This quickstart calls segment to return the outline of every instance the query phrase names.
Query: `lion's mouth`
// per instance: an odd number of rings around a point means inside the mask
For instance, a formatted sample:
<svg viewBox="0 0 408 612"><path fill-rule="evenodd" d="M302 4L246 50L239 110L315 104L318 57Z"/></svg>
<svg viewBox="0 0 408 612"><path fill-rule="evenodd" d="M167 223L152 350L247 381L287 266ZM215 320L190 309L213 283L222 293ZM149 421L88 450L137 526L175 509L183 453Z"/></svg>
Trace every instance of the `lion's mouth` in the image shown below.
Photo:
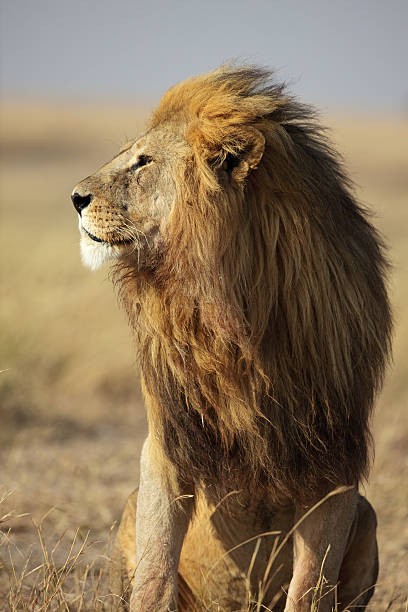
<svg viewBox="0 0 408 612"><path fill-rule="evenodd" d="M110 245L108 246L125 245L130 244L134 241L131 239L126 239L115 241L107 241L100 238L96 236L90 232L85 228L82 226L83 231L86 233L88 237L92 239L92 240L101 244Z"/></svg>
<svg viewBox="0 0 408 612"><path fill-rule="evenodd" d="M96 242L104 244L107 244L106 241L103 240L99 238L93 234L91 233L83 227L82 228L84 231L88 236L89 237Z"/></svg>

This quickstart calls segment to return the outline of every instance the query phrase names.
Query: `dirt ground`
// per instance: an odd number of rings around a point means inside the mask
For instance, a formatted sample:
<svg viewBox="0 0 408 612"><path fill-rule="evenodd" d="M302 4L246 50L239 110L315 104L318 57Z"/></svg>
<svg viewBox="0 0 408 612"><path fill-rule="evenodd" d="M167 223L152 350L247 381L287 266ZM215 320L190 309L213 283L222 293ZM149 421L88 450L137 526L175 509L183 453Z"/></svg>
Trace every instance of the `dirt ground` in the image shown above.
<svg viewBox="0 0 408 612"><path fill-rule="evenodd" d="M74 185L115 153L119 145L139 132L147 112L128 108L59 107L10 104L1 109L1 246L0 413L0 610L85 610L114 609L114 603L105 595L109 543L125 499L138 482L138 459L146 425L133 352L124 316L118 306L106 270L91 273L80 265L77 222L69 197ZM372 207L376 223L388 241L393 270L390 286L395 316L394 361L378 404L373 425L376 453L372 475L364 490L377 511L381 572L370 610L406 610L408 591L408 222L408 122L403 117L326 117L358 188L359 198Z"/></svg>

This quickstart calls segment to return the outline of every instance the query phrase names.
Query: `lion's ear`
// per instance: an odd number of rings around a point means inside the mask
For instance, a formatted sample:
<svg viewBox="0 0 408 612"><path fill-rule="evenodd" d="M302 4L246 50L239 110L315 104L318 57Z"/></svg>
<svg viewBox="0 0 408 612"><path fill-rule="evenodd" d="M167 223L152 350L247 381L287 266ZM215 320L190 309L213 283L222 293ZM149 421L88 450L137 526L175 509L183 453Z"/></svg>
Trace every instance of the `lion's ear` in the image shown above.
<svg viewBox="0 0 408 612"><path fill-rule="evenodd" d="M262 158L265 148L265 138L261 132L255 128L250 127L245 129L245 140L237 153L226 152L222 167L235 181L243 181L252 170L256 169Z"/></svg>

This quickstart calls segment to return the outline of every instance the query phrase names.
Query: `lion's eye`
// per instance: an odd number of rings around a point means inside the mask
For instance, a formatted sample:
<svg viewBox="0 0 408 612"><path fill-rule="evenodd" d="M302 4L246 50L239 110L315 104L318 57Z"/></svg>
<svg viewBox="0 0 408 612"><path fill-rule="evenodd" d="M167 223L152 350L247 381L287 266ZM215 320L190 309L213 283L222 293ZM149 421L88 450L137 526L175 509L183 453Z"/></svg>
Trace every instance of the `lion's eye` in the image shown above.
<svg viewBox="0 0 408 612"><path fill-rule="evenodd" d="M152 161L151 157L147 155L141 155L138 159L138 161L130 167L130 170L133 171L142 167L146 165Z"/></svg>

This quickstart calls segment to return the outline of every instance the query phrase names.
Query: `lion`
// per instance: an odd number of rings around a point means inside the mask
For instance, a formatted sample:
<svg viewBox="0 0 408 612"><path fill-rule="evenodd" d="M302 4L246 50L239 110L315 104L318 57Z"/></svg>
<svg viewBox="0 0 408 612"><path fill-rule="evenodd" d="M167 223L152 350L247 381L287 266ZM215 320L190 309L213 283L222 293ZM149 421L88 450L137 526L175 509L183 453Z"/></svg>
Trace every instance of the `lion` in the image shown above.
<svg viewBox="0 0 408 612"><path fill-rule="evenodd" d="M136 341L149 428L141 457L139 490L128 499L116 539L112 585L134 612L265 609L292 611L330 610L333 605L365 607L374 590L378 569L375 511L357 489L367 476L371 459L370 414L390 355L391 317L386 285L388 265L382 240L356 197L338 154L330 144L312 109L296 101L266 68L228 65L173 86L164 96L141 137L126 144L112 160L76 186L71 197L79 216L82 260L92 269L113 261L113 274Z"/></svg>

